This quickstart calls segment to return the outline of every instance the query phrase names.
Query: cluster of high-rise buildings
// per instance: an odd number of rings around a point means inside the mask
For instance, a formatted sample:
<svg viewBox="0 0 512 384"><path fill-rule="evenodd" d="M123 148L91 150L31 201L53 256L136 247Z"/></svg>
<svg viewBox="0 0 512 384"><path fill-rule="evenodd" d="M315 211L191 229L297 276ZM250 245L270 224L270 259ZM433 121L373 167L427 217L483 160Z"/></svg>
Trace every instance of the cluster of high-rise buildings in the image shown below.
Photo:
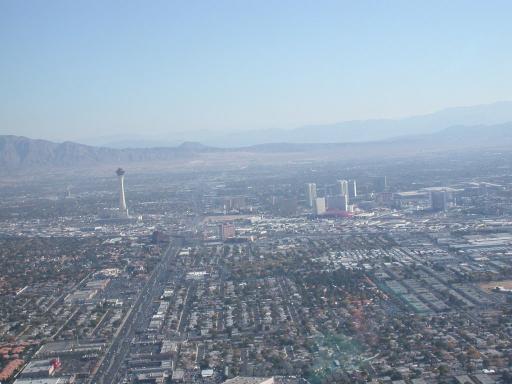
<svg viewBox="0 0 512 384"><path fill-rule="evenodd" d="M357 184L355 180L337 180L334 194L326 195L320 198L317 193L317 187L315 183L308 183L306 186L306 194L308 203L316 215L323 215L328 213L337 214L344 214L353 212L353 205L350 204L351 199L357 198Z"/></svg>

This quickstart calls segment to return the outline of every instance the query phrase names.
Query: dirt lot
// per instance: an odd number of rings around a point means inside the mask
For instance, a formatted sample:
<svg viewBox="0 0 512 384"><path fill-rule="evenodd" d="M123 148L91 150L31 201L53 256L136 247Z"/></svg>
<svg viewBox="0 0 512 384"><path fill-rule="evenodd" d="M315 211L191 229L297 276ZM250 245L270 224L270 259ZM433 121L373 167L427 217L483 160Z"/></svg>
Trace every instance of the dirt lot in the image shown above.
<svg viewBox="0 0 512 384"><path fill-rule="evenodd" d="M498 281L480 284L480 288L481 288L486 291L492 291L496 286L501 287L508 290L512 290L512 280L505 280L501 281Z"/></svg>

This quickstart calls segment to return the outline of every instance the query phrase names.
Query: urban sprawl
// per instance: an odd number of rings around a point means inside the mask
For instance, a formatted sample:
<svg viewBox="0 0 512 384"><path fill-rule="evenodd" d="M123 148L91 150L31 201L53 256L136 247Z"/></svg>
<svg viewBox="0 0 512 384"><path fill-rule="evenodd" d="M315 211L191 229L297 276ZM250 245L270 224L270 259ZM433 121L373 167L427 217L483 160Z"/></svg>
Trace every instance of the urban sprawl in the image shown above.
<svg viewBox="0 0 512 384"><path fill-rule="evenodd" d="M512 382L512 164L507 153L480 153L423 155L407 159L383 159L371 162L293 162L277 165L226 166L222 169L158 171L129 170L131 165L90 176L51 174L21 183L3 183L0 192L0 382L21 384L196 383L382 383L411 384L434 383L484 384Z"/></svg>

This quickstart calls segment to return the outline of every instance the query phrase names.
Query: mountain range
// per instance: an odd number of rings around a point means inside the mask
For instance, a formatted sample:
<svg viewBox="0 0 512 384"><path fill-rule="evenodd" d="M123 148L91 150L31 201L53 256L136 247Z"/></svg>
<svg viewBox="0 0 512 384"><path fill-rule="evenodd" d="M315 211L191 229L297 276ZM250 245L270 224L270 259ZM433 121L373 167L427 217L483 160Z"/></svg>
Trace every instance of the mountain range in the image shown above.
<svg viewBox="0 0 512 384"><path fill-rule="evenodd" d="M512 149L512 122L496 125L454 126L432 133L403 136L391 139L353 143L269 143L243 147L225 148L217 148L193 142L187 142L175 147L135 148L118 149L114 148L92 146L70 142L57 143L9 135L0 136L0 171L14 173L22 170L56 168L114 166L132 164L169 164L173 163L206 165L221 161L243 166L242 160L251 163L279 158L296 160L309 159L361 158L371 156L392 156L413 155L419 152L435 152L451 150L478 149Z"/></svg>
<svg viewBox="0 0 512 384"><path fill-rule="evenodd" d="M176 146L185 141L197 141L209 146L228 148L273 143L349 143L386 140L404 136L431 134L453 126L465 126L494 125L512 122L512 101L502 101L496 103L472 106L449 108L428 114L397 119L377 119L348 121L331 124L321 124L304 126L289 130L283 129L268 129L231 132L227 133L203 131L199 132L174 132L172 136L147 133L143 135L133 136L128 135L95 138L79 141L85 144L115 148L133 148L163 146ZM149 127L145 132L152 132Z"/></svg>
<svg viewBox="0 0 512 384"><path fill-rule="evenodd" d="M476 106L449 108L430 114L399 119L382 119L347 121L333 124L311 125L297 128L290 131L282 130L253 131L248 133L233 134L212 145L220 145L226 143L230 146L249 145L274 142L309 143L345 143L387 140L403 136L410 136L428 134L433 134L447 128L458 126L495 125L512 122L512 102L505 101L496 103Z"/></svg>

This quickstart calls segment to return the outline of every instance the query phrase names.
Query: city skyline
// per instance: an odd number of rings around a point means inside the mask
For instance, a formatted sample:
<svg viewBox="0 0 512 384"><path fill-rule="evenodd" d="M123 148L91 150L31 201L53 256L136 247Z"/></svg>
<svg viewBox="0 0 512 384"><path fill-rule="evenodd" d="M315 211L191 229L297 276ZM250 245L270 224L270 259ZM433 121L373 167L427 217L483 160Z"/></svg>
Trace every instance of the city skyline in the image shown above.
<svg viewBox="0 0 512 384"><path fill-rule="evenodd" d="M503 0L389 0L278 0L153 0L5 0L0 2L0 279L0 383L21 384L512 384L512 101L511 2Z"/></svg>

